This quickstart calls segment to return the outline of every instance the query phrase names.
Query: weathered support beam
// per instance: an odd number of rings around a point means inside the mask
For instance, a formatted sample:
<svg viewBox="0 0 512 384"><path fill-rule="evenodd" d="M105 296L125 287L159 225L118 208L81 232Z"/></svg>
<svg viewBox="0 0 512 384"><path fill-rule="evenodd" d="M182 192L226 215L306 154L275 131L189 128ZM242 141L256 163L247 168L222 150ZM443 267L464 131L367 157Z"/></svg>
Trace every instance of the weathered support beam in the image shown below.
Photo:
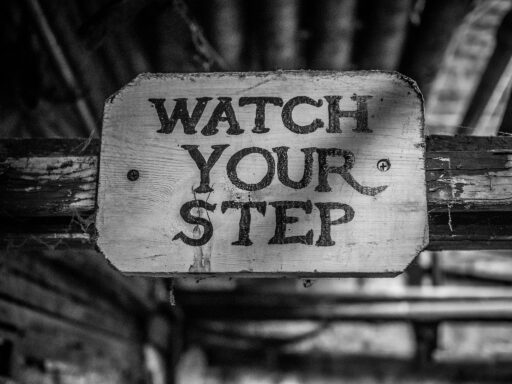
<svg viewBox="0 0 512 384"><path fill-rule="evenodd" d="M507 212L512 209L512 162L511 139L498 137L454 137L432 136L427 141L426 168L426 178L428 191L430 239L429 250L454 249L509 249L512 245L512 220Z"/></svg>
<svg viewBox="0 0 512 384"><path fill-rule="evenodd" d="M435 288L424 288L410 288L406 291L372 291L334 294L325 292L311 293L289 293L284 292L254 293L232 291L204 292L179 291L175 293L177 299L181 304L185 313L190 319L203 320L305 320L330 321L400 321L423 322L446 321L500 321L512 319L512 293L507 289L490 289Z"/></svg>
<svg viewBox="0 0 512 384"><path fill-rule="evenodd" d="M89 244L94 234L93 215L96 202L97 156L99 152L99 141L49 139L45 140L36 139L24 140L11 139L0 141L0 214L3 218L0 230L5 244L7 237L11 243L48 242L52 244ZM432 136L427 139L426 168L426 177L429 212L430 240L429 249L512 249L512 215L503 213L512 209L512 137L454 137Z"/></svg>
<svg viewBox="0 0 512 384"><path fill-rule="evenodd" d="M429 210L433 212L446 212L461 211L465 212L484 211L497 211L512 210L512 191L511 187L512 175L512 139L503 137L467 137L429 136L427 140L426 167L426 175Z"/></svg>

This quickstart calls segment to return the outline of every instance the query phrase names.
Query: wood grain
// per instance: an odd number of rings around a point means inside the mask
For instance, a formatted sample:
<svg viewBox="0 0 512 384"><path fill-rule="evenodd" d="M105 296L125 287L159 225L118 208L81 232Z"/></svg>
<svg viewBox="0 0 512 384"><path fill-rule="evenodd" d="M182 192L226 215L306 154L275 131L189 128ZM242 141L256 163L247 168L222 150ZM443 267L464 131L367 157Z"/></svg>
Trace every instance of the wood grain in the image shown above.
<svg viewBox="0 0 512 384"><path fill-rule="evenodd" d="M96 380L112 383L139 383L143 375L143 346L145 342L145 318L157 302L147 293L142 306L133 296L132 290L137 290L139 295L144 295L144 285L138 281L122 276L107 265L102 257L93 251L77 253L76 250L56 251L1 249L0 257L0 336L14 344L12 378L20 382L30 381L26 375L31 374L32 380L43 381L42 377L50 372L55 375L69 375L96 376Z"/></svg>
<svg viewBox="0 0 512 384"><path fill-rule="evenodd" d="M413 82L395 73L373 72L324 72L287 71L273 73L191 74L141 75L106 102L105 108L98 193L97 244L108 259L123 272L156 274L197 272L216 273L252 272L273 274L390 275L401 272L427 243L426 193L424 171L423 100ZM200 97L210 97L193 133L184 131L181 122L173 128L161 126L162 114L171 116L177 98L187 98L190 112ZM206 160L216 146L227 145L210 172L211 190L199 188L199 170L190 153L190 145L196 145ZM237 203L266 203L266 215L253 209L249 241L243 241L239 231L240 210L220 208L229 201ZM239 104L240 97L279 97L283 105L267 105L265 121L266 133L255 133L255 106ZM321 149L337 148L352 152L353 159L330 158L325 167L345 166L345 170L328 178L329 187L321 183ZM304 155L300 150L313 147L316 152L313 160L311 181L300 187L287 186L278 173L288 170L290 180L299 181L304 172ZM310 205L288 209L287 215L297 217L298 221L283 228L286 238L279 234L279 216L276 201L292 201ZM227 102L229 97L238 125L211 124L215 111ZM322 207L325 203L343 204L332 209L331 217L323 218L325 224L345 216L346 223L331 226L332 242L321 223ZM208 234L207 225L194 225L182 210L212 221L213 235L209 241L198 242ZM288 166L279 163L274 148L288 146ZM233 162L239 152L248 148L256 148L263 152L248 155L237 164ZM335 115L330 97L340 97L335 106L353 115ZM208 201L213 206L197 213L196 200ZM379 160L391 162L390 170L385 172L378 168ZM139 178L131 181L126 175L131 169L138 170ZM300 104L287 116L285 111L294 99ZM322 119L324 127L314 127L309 124L316 119ZM166 111L161 112L155 100L163 100ZM268 176L270 181L260 188L255 185ZM270 160L263 160L264 151Z"/></svg>

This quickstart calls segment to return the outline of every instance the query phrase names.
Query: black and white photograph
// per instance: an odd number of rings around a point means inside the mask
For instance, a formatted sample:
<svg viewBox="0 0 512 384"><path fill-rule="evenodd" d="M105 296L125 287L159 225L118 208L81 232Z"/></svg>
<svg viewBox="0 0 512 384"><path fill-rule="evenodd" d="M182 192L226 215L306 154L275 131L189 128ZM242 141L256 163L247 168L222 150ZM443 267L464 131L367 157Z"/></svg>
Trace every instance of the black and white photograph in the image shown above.
<svg viewBox="0 0 512 384"><path fill-rule="evenodd" d="M511 384L512 375L512 0L1 0L0 5L0 384Z"/></svg>

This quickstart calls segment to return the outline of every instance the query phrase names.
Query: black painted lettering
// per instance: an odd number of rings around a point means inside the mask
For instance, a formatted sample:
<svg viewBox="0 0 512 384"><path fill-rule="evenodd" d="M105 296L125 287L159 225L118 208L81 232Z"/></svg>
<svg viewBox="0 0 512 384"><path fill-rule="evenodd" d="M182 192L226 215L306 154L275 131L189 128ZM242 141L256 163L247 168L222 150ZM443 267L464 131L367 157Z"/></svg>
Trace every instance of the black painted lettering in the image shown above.
<svg viewBox="0 0 512 384"><path fill-rule="evenodd" d="M265 108L266 104L271 104L275 106L283 106L283 99L276 97L241 97L239 101L239 106L244 106L252 104L256 104L255 121L255 125L251 132L258 133L267 133L270 129L265 126Z"/></svg>
<svg viewBox="0 0 512 384"><path fill-rule="evenodd" d="M306 235L294 236L285 236L287 224L292 224L298 222L299 218L292 216L287 216L286 211L291 208L299 208L304 210L306 214L310 214L312 210L312 205L310 199L305 202L301 201L280 201L272 202L268 203L275 208L276 216L276 224L274 236L269 240L268 244L287 244L298 243L308 245L312 245L313 235L313 230L309 230Z"/></svg>
<svg viewBox="0 0 512 384"><path fill-rule="evenodd" d="M249 246L253 244L249 237L250 232L251 216L250 208L256 208L256 210L264 216L266 211L266 202L253 202L223 201L221 207L221 212L225 213L228 208L241 210L241 215L239 223L239 233L238 240L232 243L232 245Z"/></svg>
<svg viewBox="0 0 512 384"><path fill-rule="evenodd" d="M355 94L350 98L356 102L356 110L348 111L340 111L339 102L342 98L342 96L324 96L328 103L329 121L329 125L326 132L333 133L341 133L342 131L340 127L340 118L354 118L356 121L356 128L352 130L355 132L363 132L370 133L373 131L368 128L368 119L367 100L373 97L369 95L359 96Z"/></svg>
<svg viewBox="0 0 512 384"><path fill-rule="evenodd" d="M191 238L187 236L182 232L180 232L174 236L172 240L182 240L186 244L192 246L201 246L207 243L213 235L213 228L212 223L208 220L199 216L193 216L190 211L194 208L202 208L212 212L216 209L216 204L210 204L202 200L192 200L183 205L180 210L180 214L184 221L190 224L198 225L204 227L203 235L199 238Z"/></svg>
<svg viewBox="0 0 512 384"><path fill-rule="evenodd" d="M271 184L275 173L275 162L270 152L264 149L257 147L248 147L236 152L230 159L227 164L227 174L231 182L238 188L248 191L254 191L262 189ZM252 153L257 153L262 155L267 164L267 172L260 182L253 184L244 183L238 176L236 167L243 158Z"/></svg>
<svg viewBox="0 0 512 384"><path fill-rule="evenodd" d="M195 162L197 166L200 171L200 185L193 190L197 193L206 193L214 191L209 185L210 181L210 172L212 168L218 160L223 152L230 145L227 144L223 145L214 145L210 147L214 150L206 162L198 147L198 145L182 145L181 147L188 151L190 155Z"/></svg>
<svg viewBox="0 0 512 384"><path fill-rule="evenodd" d="M315 244L317 246L331 246L335 245L335 241L332 240L331 235L331 226L340 224L347 223L353 220L355 214L353 208L349 205L336 202L329 202L327 203L315 203L315 207L316 205L320 211L321 225L321 233L319 238ZM331 220L331 210L343 210L344 212L343 216L335 220Z"/></svg>
<svg viewBox="0 0 512 384"><path fill-rule="evenodd" d="M356 181L350 173L350 169L355 165L355 156L351 151L343 150L339 148L317 148L319 167L318 181L319 183L315 190L319 192L328 192L332 190L328 182L328 177L329 173L338 174L354 189L361 194L371 196L375 196L383 191L387 188L387 185L374 187L365 186ZM328 166L327 156L338 157L344 157L344 164L339 167Z"/></svg>
<svg viewBox="0 0 512 384"><path fill-rule="evenodd" d="M323 127L324 124L322 120L316 118L311 124L302 126L297 124L293 121L292 114L295 107L300 104L306 104L311 105L316 107L320 107L323 105L323 101L320 99L316 101L306 96L298 96L289 100L284 106L282 110L282 119L284 126L294 133L301 134L305 134L313 132L317 129Z"/></svg>
<svg viewBox="0 0 512 384"><path fill-rule="evenodd" d="M355 159L353 153L339 148L317 148L319 168L318 179L318 185L315 189L315 191L322 192L330 192L332 189L328 182L328 175L332 173L341 175L343 177L351 169ZM344 157L344 164L338 167L330 166L329 167L327 157Z"/></svg>
<svg viewBox="0 0 512 384"><path fill-rule="evenodd" d="M210 136L219 132L217 128L219 121L226 122L230 125L226 132L230 135L238 135L244 132L240 127L235 115L231 102L232 99L229 97L218 97L219 103L215 108L206 126L202 129L201 133L206 136Z"/></svg>
<svg viewBox="0 0 512 384"><path fill-rule="evenodd" d="M178 120L182 122L185 134L192 134L196 133L195 126L196 128L198 122L201 117L208 102L213 98L208 97L196 98L197 102L193 111L192 116L189 115L186 98L181 98L173 99L176 103L170 118L167 113L166 109L164 105L165 99L155 99L151 98L147 100L154 105L162 127L156 132L168 134L172 133Z"/></svg>
<svg viewBox="0 0 512 384"><path fill-rule="evenodd" d="M288 167L288 151L289 147L282 146L284 147L278 147L271 149L278 155L277 170L278 178L282 184L288 187L295 189L301 189L306 187L310 183L312 175L313 157L313 153L317 150L314 147L301 149L305 156L305 161L303 177L300 181L294 181L289 178Z"/></svg>

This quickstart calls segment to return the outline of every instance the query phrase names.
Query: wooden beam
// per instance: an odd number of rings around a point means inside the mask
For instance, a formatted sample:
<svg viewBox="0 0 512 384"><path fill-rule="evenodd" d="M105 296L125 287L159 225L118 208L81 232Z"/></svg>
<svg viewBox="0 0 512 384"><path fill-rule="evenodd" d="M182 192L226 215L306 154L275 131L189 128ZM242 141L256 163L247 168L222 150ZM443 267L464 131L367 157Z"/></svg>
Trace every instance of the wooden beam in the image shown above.
<svg viewBox="0 0 512 384"><path fill-rule="evenodd" d="M230 291L195 291L176 291L175 295L189 319L203 320L259 320L263 321L280 320L352 321L402 321L425 322L450 321L500 321L512 319L512 292L508 289L440 288L423 288L411 289L400 291L361 291L349 293L337 293L319 292L313 293L281 292L257 293Z"/></svg>
<svg viewBox="0 0 512 384"><path fill-rule="evenodd" d="M99 140L25 139L0 139L0 212L1 220L0 232L4 245L10 242L26 244L43 242L59 246L72 244L90 247L94 232L94 218L96 199L97 159L100 144ZM433 136L427 138L426 173L430 234L430 249L512 249L512 215L502 213L512 211L512 137L463 137Z"/></svg>

